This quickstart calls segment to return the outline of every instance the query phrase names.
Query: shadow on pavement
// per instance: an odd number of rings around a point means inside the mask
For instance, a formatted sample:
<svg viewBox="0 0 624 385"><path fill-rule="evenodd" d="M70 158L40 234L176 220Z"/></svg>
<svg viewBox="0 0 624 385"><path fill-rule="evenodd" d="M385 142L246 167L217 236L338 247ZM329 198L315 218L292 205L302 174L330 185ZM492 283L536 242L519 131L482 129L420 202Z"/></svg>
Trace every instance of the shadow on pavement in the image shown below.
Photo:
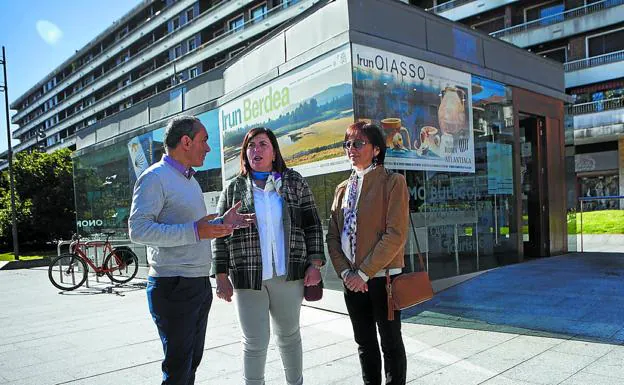
<svg viewBox="0 0 624 385"><path fill-rule="evenodd" d="M145 290L147 285L145 281L138 281L136 282L132 282L124 284L115 284L113 285L109 283L90 283L90 287L82 286L80 288L70 291L58 291L58 295L73 296L95 295L106 294L111 294L119 296L124 296L126 293L139 290Z"/></svg>
<svg viewBox="0 0 624 385"><path fill-rule="evenodd" d="M562 256L546 258L495 269L436 294L432 300L403 311L403 322L444 326L582 340L618 344L624 343L624 253L573 253Z"/></svg>

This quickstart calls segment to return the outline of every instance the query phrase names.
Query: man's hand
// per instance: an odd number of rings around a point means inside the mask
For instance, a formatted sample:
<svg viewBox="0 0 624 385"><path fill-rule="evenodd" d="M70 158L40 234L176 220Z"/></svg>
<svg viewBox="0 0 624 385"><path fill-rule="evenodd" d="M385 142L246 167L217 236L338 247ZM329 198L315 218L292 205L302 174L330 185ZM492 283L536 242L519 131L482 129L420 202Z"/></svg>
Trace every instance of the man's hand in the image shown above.
<svg viewBox="0 0 624 385"><path fill-rule="evenodd" d="M223 217L223 223L230 225L235 229L249 227L250 225L255 223L255 213L248 214L244 214L238 213L238 210L241 206L242 202L240 201L233 206L228 210L225 213Z"/></svg>
<svg viewBox="0 0 624 385"><path fill-rule="evenodd" d="M208 222L218 217L215 213L204 217L197 222L197 231L200 239L207 239L220 238L229 235L233 232L233 226L228 224L212 224Z"/></svg>
<svg viewBox="0 0 624 385"><path fill-rule="evenodd" d="M216 291L217 297L227 301L227 302L231 302L231 299L233 295L233 287L231 283L227 274L223 273L216 274L216 286L217 284Z"/></svg>
<svg viewBox="0 0 624 385"><path fill-rule="evenodd" d="M355 292L367 292L368 288L367 284L360 276L356 271L349 271L344 279L344 283L347 288L348 289Z"/></svg>

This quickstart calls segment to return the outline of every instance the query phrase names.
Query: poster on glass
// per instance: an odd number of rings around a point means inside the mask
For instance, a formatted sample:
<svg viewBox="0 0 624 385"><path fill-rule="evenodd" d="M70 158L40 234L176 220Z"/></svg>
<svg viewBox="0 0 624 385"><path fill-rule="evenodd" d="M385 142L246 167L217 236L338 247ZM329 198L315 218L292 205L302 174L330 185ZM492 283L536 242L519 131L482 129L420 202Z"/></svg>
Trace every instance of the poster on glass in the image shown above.
<svg viewBox="0 0 624 385"><path fill-rule="evenodd" d="M353 44L352 55L354 78L355 106L355 115L358 120L369 120L377 124L382 128L388 148L385 162L388 167L397 169L459 172L475 172L474 144L471 102L471 75L423 61L368 47Z"/></svg>
<svg viewBox="0 0 624 385"><path fill-rule="evenodd" d="M208 143L211 150L207 155L202 166L195 168L196 173L194 176L201 186L208 211L213 212L215 211L219 193L222 188L221 179L221 170L220 137L218 129L218 114L217 110L212 110L200 114L196 116L206 128L209 136ZM136 180L147 168L161 159L165 152L164 147L164 136L165 128L161 127L130 139L127 143L129 168L130 170L130 183L131 189Z"/></svg>
<svg viewBox="0 0 624 385"><path fill-rule="evenodd" d="M222 135L223 151L223 178L225 182L237 174L240 166L239 159L242 142L247 131L255 127L266 127L272 130L277 137L281 152L288 167L292 167L305 176L315 175L344 170L349 168L342 149L342 144L346 127L353 122L353 104L350 57L347 45L317 59L268 84L223 105L219 110L219 124Z"/></svg>

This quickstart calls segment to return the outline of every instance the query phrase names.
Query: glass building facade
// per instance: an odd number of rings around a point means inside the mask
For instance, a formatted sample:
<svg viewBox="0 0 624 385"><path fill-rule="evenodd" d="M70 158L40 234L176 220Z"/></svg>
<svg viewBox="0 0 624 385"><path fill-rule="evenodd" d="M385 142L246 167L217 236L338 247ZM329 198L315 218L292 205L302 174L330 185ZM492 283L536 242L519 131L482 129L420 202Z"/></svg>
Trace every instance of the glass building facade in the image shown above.
<svg viewBox="0 0 624 385"><path fill-rule="evenodd" d="M349 166L341 148L345 128L355 120L369 120L382 127L388 146L385 166L406 176L410 197L410 230L405 252L407 270L418 270L418 254L422 255L432 280L485 270L522 260L522 245L530 236L529 225L524 223L529 215L531 155L535 150L518 129L518 111L514 110L512 87L489 79L419 60L355 44L347 44L323 55L290 72L211 109L198 107L188 112L197 116L208 129L211 152L196 176L203 190L209 213L214 210L219 192L237 170L240 147L244 133L253 126L266 126L274 130L287 163L306 177L312 189L326 231L335 187L349 176ZM78 233L88 236L107 230L116 230L118 238L127 238L127 224L134 182L139 174L162 157L165 120L81 150L74 160ZM323 274L328 288L340 290L340 283L329 263ZM522 191L519 200L515 191Z"/></svg>

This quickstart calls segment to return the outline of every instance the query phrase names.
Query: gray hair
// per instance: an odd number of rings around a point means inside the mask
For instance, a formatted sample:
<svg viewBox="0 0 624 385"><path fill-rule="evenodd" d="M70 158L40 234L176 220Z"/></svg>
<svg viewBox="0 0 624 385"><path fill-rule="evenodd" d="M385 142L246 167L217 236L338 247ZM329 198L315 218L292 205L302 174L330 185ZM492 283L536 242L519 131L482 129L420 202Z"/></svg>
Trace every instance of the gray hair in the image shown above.
<svg viewBox="0 0 624 385"><path fill-rule="evenodd" d="M199 124L201 124L200 120L194 116L186 115L173 117L167 124L164 135L164 142L166 147L173 150L180 143L181 139L185 135L193 139L199 130Z"/></svg>

